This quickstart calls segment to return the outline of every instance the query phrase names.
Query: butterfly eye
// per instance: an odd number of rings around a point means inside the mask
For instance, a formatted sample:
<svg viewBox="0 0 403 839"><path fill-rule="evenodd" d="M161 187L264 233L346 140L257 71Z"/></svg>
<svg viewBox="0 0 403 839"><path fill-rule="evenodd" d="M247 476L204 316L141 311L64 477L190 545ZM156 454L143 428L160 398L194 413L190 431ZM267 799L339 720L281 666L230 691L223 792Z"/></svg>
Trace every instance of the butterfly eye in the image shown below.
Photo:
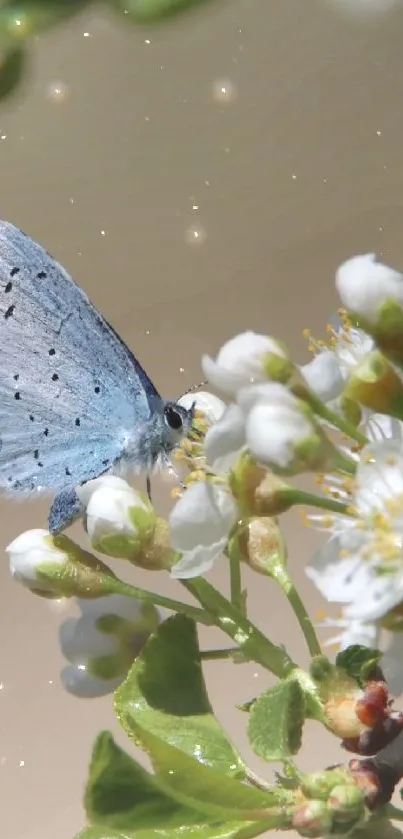
<svg viewBox="0 0 403 839"><path fill-rule="evenodd" d="M172 406L167 405L164 410L165 418L168 425L172 430L178 431L182 429L183 425L183 421L182 417L178 411Z"/></svg>

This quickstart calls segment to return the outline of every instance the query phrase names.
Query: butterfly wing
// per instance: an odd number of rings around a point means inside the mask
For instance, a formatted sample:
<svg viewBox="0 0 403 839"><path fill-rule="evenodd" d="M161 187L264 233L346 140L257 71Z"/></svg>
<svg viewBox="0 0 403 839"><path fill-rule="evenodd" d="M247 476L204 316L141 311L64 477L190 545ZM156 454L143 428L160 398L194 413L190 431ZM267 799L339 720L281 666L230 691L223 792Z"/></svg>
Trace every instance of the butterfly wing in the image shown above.
<svg viewBox="0 0 403 839"><path fill-rule="evenodd" d="M122 340L96 310L85 294L58 263L38 244L8 222L0 221L0 488L15 494L25 495L33 492L58 491L67 485L74 486L106 471L121 454L125 435L147 419L160 398L149 378Z"/></svg>

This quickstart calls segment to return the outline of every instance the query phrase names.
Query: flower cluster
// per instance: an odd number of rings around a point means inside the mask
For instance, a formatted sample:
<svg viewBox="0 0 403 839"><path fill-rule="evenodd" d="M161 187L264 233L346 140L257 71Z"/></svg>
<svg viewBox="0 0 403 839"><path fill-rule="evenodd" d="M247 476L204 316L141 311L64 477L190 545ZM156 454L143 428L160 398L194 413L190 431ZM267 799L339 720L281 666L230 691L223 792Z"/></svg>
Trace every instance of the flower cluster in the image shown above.
<svg viewBox="0 0 403 839"><path fill-rule="evenodd" d="M177 460L188 469L167 522L158 515L147 497L132 489L121 477L105 476L76 489L85 510L85 527L93 548L104 556L121 558L147 570L165 570L178 580L191 580L207 573L220 556L231 562L245 561L257 572L276 576L286 590L284 574L285 548L278 517L292 506L311 507L305 521L325 532L327 539L305 570L327 601L340 604L342 616L324 621L324 625L339 627L335 642L342 648L352 643L376 646L381 630L396 632L403 628L403 379L403 275L366 255L352 258L337 270L336 285L343 307L326 343L308 338L314 354L309 364L297 365L282 342L267 335L245 332L225 342L215 358L205 355L201 361L204 373L216 395L206 392L186 395L180 400L184 406L196 401L194 433L182 443ZM8 547L13 576L37 593L47 596L76 596L83 600L127 593L109 568L66 538L37 530L23 534ZM317 495L292 485L292 477L312 473L322 489ZM395 653L401 654L398 634L384 663L388 677ZM120 671L112 667L110 678L119 678L126 658L120 654ZM67 656L75 667L77 657L63 641ZM108 636L104 654L108 657L111 640Z"/></svg>

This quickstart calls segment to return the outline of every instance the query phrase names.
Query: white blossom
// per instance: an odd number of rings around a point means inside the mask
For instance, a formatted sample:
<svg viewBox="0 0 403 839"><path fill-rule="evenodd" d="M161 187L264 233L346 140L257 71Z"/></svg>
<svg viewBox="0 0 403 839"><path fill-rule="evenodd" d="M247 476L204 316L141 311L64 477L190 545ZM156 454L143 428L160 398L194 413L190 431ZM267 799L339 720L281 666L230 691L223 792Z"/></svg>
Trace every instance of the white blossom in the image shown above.
<svg viewBox="0 0 403 839"><path fill-rule="evenodd" d="M344 614L345 618L366 622L377 621L403 601L403 443L399 440L386 440L369 444L363 449L358 467L350 505L355 513L350 517L346 516L335 523L333 535L323 548L319 550L307 568L307 574L329 602L345 603Z"/></svg>

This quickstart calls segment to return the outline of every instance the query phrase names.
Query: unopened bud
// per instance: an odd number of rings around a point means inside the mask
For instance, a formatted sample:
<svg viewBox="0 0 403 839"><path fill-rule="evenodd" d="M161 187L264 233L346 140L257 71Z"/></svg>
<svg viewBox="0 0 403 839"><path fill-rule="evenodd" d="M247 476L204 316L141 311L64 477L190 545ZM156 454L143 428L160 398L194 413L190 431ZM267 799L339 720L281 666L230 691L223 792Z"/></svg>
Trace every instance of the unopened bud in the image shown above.
<svg viewBox="0 0 403 839"><path fill-rule="evenodd" d="M333 823L332 814L328 811L326 803L320 800L310 800L303 803L297 807L293 815L292 822L292 826L300 835L309 839L320 839L332 831Z"/></svg>
<svg viewBox="0 0 403 839"><path fill-rule="evenodd" d="M47 531L38 529L25 532L15 539L6 549L10 556L10 569L13 577L38 595L53 598L69 597L74 596L84 598L96 598L115 592L116 578L112 571L103 563L77 545L64 534L52 535Z"/></svg>

